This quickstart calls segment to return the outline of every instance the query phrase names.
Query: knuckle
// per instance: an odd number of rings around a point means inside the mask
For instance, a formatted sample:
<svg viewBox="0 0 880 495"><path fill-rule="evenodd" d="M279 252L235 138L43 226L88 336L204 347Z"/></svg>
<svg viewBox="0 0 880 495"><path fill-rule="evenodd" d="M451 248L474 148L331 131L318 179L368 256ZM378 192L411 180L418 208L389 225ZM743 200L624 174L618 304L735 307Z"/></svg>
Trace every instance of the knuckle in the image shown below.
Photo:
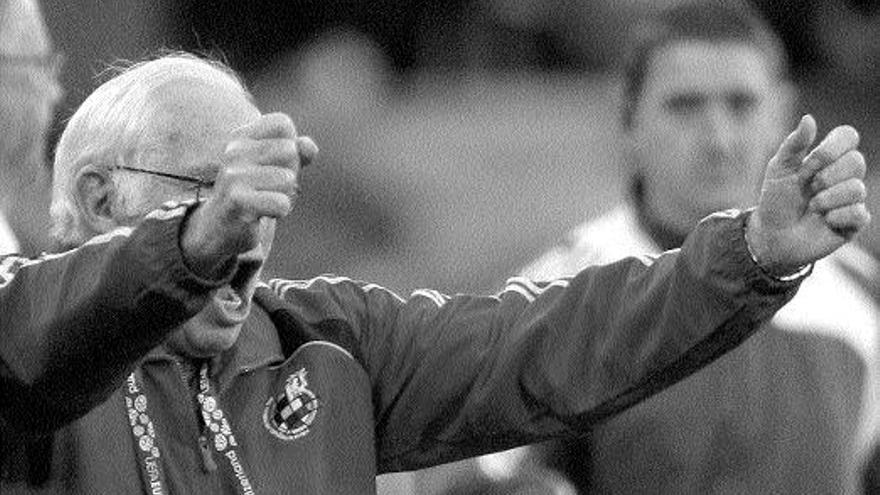
<svg viewBox="0 0 880 495"><path fill-rule="evenodd" d="M272 152L272 145L270 141L263 140L258 142L255 148L253 158L256 163L266 163L271 160Z"/></svg>
<svg viewBox="0 0 880 495"><path fill-rule="evenodd" d="M292 203L291 198L285 195L279 199L279 210L282 215L288 214L292 209Z"/></svg>
<svg viewBox="0 0 880 495"><path fill-rule="evenodd" d="M850 177L847 181L852 189L860 191L866 191L866 186L864 182L861 178L855 177Z"/></svg>
<svg viewBox="0 0 880 495"><path fill-rule="evenodd" d="M297 159L297 148L295 140L291 139L281 139L272 144L271 154L272 160L283 164L287 167Z"/></svg>
<svg viewBox="0 0 880 495"><path fill-rule="evenodd" d="M282 144L283 154L293 158L297 157L299 154L299 149L298 140L291 138L289 139L283 139Z"/></svg>
<svg viewBox="0 0 880 495"><path fill-rule="evenodd" d="M242 155L247 149L249 144L247 140L243 139L234 139L229 142L225 148L224 153L229 157L234 158Z"/></svg>
<svg viewBox="0 0 880 495"><path fill-rule="evenodd" d="M858 201L863 201L867 199L867 189L863 181L857 180L854 185L855 193L856 191L856 196Z"/></svg>
<svg viewBox="0 0 880 495"><path fill-rule="evenodd" d="M851 217L855 214L855 209L850 206L844 206L831 211L830 214L836 221L842 223L849 222Z"/></svg>
<svg viewBox="0 0 880 495"><path fill-rule="evenodd" d="M273 140L267 140L260 143L258 147L256 159L259 163L264 164L282 163L287 165L295 160L297 155L296 148L296 142L292 139L277 139Z"/></svg>
<svg viewBox="0 0 880 495"><path fill-rule="evenodd" d="M814 159L818 161L821 165L826 165L834 161L836 157L832 149L830 149L830 146L821 146L815 149L813 155Z"/></svg>
<svg viewBox="0 0 880 495"><path fill-rule="evenodd" d="M248 194L246 188L244 184L240 182L235 182L230 184L226 191L225 197L233 204L240 205L246 202Z"/></svg>
<svg viewBox="0 0 880 495"><path fill-rule="evenodd" d="M859 201L865 191L860 186L860 181L852 180L841 185L838 189L839 191L837 195L842 203L852 204Z"/></svg>
<svg viewBox="0 0 880 495"><path fill-rule="evenodd" d="M277 217L282 217L288 214L292 207L290 200L286 195L276 193L271 195L267 194L267 208L271 215Z"/></svg>
<svg viewBox="0 0 880 495"><path fill-rule="evenodd" d="M829 150L827 149L828 143L822 143L808 154L804 161L805 167L806 170L816 172L816 175L828 165L832 160L829 159Z"/></svg>
<svg viewBox="0 0 880 495"><path fill-rule="evenodd" d="M857 150L853 152L853 159L856 167L856 171L860 177L863 177L867 169L867 165L866 160L863 153Z"/></svg>
<svg viewBox="0 0 880 495"><path fill-rule="evenodd" d="M856 163L863 164L864 166L865 162L866 164L864 154L859 150L852 150L848 153Z"/></svg>
<svg viewBox="0 0 880 495"><path fill-rule="evenodd" d="M863 220L865 216L866 210L858 205L853 205L846 210L846 218L849 223L853 225L861 225Z"/></svg>
<svg viewBox="0 0 880 495"><path fill-rule="evenodd" d="M225 167L215 182L215 189L220 190L229 190L241 187L241 184L246 181L247 170L246 167L236 165L238 166Z"/></svg>
<svg viewBox="0 0 880 495"><path fill-rule="evenodd" d="M280 176L281 182L286 189L297 186L298 181L298 174L295 170L288 168L280 168Z"/></svg>
<svg viewBox="0 0 880 495"><path fill-rule="evenodd" d="M265 116L272 126L295 133L295 126L291 117L283 112L273 112Z"/></svg>
<svg viewBox="0 0 880 495"><path fill-rule="evenodd" d="M849 166L854 166L856 169L864 165L864 156L860 151L856 150L851 150L843 155L842 160L846 162Z"/></svg>
<svg viewBox="0 0 880 495"><path fill-rule="evenodd" d="M866 210L862 206L860 203L850 205L845 209L847 217L853 222L857 222L859 218L862 218Z"/></svg>

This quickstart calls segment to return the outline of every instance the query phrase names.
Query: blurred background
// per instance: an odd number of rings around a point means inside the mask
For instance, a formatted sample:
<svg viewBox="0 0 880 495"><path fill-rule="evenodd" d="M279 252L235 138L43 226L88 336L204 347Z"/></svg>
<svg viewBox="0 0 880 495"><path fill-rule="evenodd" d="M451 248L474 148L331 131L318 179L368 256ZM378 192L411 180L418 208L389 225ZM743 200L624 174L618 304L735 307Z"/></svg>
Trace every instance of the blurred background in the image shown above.
<svg viewBox="0 0 880 495"><path fill-rule="evenodd" d="M58 110L55 131L102 78L100 73L120 59L139 60L163 48L219 54L244 75L263 111L289 112L303 134L311 135L322 149L319 160L303 172L300 206L279 231L269 276L306 277L328 272L373 281L404 293L424 286L451 292L497 290L505 278L557 240L572 226L609 206L622 193L617 148L619 87L615 74L623 55L625 35L636 16L676 0L447 0L440 2L421 0L217 0L209 3L190 0L41 0L50 30L66 61L61 80L68 92ZM817 116L821 133L841 123L853 123L862 133L862 149L867 157L877 156L880 103L880 2L865 0L762 0L754 2L783 34L801 91L800 108ZM380 493L440 493L483 473L471 461L422 472L381 478Z"/></svg>

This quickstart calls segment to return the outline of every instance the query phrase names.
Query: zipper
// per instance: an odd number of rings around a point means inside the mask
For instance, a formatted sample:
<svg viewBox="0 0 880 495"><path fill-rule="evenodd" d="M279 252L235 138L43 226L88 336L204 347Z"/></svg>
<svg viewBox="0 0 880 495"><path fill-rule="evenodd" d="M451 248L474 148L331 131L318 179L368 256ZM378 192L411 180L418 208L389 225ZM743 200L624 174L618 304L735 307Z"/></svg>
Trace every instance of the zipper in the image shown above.
<svg viewBox="0 0 880 495"><path fill-rule="evenodd" d="M218 467L213 455L213 450L209 438L209 433L202 416L201 407L195 399L194 391L191 385L191 380L197 380L198 372L197 368L190 377L183 369L184 364L179 361L175 360L175 364L177 368L187 394L190 398L192 404L195 408L195 414L199 429L198 448L202 464L202 469L207 473L212 473L217 471Z"/></svg>
<svg viewBox="0 0 880 495"><path fill-rule="evenodd" d="M203 469L208 473L216 471L218 467L214 459L211 447L207 438L203 432L199 437L199 448L201 455Z"/></svg>

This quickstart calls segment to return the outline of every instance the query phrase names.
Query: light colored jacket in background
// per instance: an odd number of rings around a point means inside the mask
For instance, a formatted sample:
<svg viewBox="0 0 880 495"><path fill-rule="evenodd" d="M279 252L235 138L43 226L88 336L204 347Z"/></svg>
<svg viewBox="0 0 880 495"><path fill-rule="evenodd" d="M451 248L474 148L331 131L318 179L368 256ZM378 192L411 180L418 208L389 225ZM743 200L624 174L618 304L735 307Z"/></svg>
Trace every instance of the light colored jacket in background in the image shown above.
<svg viewBox="0 0 880 495"><path fill-rule="evenodd" d="M2 211L0 211L0 255L18 253L20 249L18 242Z"/></svg>
<svg viewBox="0 0 880 495"><path fill-rule="evenodd" d="M814 493L854 493L861 459L873 434L877 408L875 370L880 312L870 296L846 270L867 256L851 243L815 265L813 274L804 282L797 296L777 313L768 326L739 347L695 375L596 428L588 439L590 455L577 463L590 473L589 484L577 488L586 493L665 493L688 494L755 493L793 494ZM574 229L563 244L553 248L523 270L522 275L539 280L566 276L592 265L609 263L627 256L661 251L639 224L634 207L626 204Z"/></svg>

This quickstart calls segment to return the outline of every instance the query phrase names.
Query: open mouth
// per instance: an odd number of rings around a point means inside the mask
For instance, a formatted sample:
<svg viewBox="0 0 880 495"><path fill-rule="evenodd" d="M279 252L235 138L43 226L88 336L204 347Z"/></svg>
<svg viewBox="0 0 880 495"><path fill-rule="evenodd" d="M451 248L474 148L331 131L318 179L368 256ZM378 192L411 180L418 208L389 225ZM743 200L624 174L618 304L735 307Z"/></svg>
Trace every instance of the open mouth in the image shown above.
<svg viewBox="0 0 880 495"><path fill-rule="evenodd" d="M243 259L239 261L237 270L230 283L233 290L241 294L245 291L262 264L261 260L249 259Z"/></svg>
<svg viewBox="0 0 880 495"><path fill-rule="evenodd" d="M215 298L223 307L227 311L233 313L243 311L246 307L246 301L255 275L262 263L260 260L243 259L245 260L240 260L238 268L235 274L229 284L218 289L215 294Z"/></svg>

